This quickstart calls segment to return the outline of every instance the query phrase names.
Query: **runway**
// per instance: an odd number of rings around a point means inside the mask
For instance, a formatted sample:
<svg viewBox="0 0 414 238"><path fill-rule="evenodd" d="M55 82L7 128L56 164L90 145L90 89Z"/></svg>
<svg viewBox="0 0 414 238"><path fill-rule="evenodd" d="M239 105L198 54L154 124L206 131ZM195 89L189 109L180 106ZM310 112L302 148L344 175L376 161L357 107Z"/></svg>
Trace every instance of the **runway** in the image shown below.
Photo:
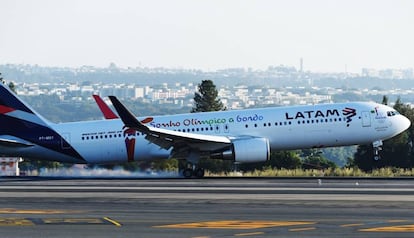
<svg viewBox="0 0 414 238"><path fill-rule="evenodd" d="M265 178L211 178L190 180L184 179L130 179L87 178L24 177L20 178L0 178L0 228L2 237L182 237L194 238L223 237L390 237L414 237L414 179L337 179L317 178L295 179Z"/></svg>

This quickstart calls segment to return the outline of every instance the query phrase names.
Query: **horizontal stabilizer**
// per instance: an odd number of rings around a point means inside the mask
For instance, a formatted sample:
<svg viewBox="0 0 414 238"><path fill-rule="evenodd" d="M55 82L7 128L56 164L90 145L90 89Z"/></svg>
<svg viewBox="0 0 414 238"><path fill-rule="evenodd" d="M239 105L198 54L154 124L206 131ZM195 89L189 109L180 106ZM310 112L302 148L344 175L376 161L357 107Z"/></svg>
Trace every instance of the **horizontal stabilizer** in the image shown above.
<svg viewBox="0 0 414 238"><path fill-rule="evenodd" d="M9 139L0 138L0 146L11 147L29 147L34 146L34 144L23 142L15 140Z"/></svg>

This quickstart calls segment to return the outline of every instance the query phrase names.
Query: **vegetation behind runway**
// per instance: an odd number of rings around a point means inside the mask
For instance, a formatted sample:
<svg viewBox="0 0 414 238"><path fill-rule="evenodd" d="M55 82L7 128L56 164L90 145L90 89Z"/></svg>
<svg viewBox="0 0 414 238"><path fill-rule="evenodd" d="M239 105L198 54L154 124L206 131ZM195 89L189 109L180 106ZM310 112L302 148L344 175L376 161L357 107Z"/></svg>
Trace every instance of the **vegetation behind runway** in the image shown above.
<svg viewBox="0 0 414 238"><path fill-rule="evenodd" d="M235 171L231 172L214 173L207 171L206 176L214 177L217 176L226 176L235 177L239 176L248 177L407 177L414 176L414 169L391 168L390 167L386 168L381 168L366 172L360 169L356 168L330 168L321 170L317 169L275 169L269 168L260 170L256 170L248 172Z"/></svg>

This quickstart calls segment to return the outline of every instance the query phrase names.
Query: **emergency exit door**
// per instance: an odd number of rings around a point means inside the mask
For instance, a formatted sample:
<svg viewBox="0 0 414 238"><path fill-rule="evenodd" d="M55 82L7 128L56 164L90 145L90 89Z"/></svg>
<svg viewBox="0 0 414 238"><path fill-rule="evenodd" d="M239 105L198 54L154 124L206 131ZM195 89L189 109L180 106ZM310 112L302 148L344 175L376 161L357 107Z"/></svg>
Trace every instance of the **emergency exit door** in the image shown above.
<svg viewBox="0 0 414 238"><path fill-rule="evenodd" d="M362 114L362 126L365 127L370 127L371 125L371 115L369 111L363 111Z"/></svg>

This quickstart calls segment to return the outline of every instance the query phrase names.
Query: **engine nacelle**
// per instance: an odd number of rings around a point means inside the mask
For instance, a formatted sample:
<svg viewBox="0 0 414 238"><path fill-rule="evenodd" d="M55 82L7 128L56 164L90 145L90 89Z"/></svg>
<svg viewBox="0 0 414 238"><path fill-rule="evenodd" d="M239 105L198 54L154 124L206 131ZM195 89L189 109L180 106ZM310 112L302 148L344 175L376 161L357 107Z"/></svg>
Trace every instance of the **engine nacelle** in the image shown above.
<svg viewBox="0 0 414 238"><path fill-rule="evenodd" d="M253 162L262 162L266 161L270 159L270 148L269 141L265 138L248 138L244 139L237 139L232 141L232 145L230 149L223 152L218 153L210 155L213 158L227 160L232 160L236 162L246 163Z"/></svg>

